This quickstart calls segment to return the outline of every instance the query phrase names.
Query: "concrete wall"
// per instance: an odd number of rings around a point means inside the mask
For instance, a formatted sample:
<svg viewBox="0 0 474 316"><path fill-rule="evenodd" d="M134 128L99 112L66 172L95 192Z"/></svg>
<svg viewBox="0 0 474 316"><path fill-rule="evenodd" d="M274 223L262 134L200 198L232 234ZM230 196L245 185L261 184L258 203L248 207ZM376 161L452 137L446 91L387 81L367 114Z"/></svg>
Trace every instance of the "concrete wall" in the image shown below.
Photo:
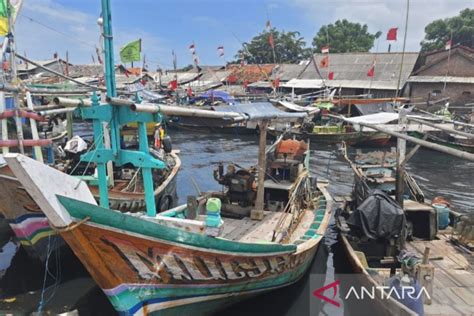
<svg viewBox="0 0 474 316"><path fill-rule="evenodd" d="M450 56L449 68L447 58L422 71L416 74L422 76L445 76L448 72L448 76L465 77L474 77L474 63L463 55L455 53Z"/></svg>
<svg viewBox="0 0 474 316"><path fill-rule="evenodd" d="M468 103L474 102L474 84L446 83L446 88L443 92L444 83L410 83L410 96L413 102L424 102L428 100L428 97L431 93L430 100L437 100L448 97L450 98L449 103L453 106L462 106Z"/></svg>

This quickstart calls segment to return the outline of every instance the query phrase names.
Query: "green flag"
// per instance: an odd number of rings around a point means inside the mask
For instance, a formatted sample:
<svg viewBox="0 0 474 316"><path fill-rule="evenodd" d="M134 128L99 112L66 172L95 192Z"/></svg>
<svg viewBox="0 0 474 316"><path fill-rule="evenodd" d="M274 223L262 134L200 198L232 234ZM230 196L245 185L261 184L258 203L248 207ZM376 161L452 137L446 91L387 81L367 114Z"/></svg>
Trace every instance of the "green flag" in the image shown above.
<svg viewBox="0 0 474 316"><path fill-rule="evenodd" d="M140 61L141 59L141 39L128 43L120 49L120 58L122 63L126 63L136 61Z"/></svg>

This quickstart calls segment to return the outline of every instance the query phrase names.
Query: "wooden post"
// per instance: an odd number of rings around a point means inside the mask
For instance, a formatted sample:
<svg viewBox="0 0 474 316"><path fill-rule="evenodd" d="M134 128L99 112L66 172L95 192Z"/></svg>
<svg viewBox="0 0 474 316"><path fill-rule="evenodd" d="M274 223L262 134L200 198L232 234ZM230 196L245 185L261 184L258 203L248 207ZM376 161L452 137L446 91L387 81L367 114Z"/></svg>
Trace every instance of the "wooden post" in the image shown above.
<svg viewBox="0 0 474 316"><path fill-rule="evenodd" d="M255 208L251 212L251 219L256 220L262 220L264 213L264 187L266 167L266 140L268 121L264 120L259 122L259 129L260 133L259 142L258 170L257 195L255 204Z"/></svg>
<svg viewBox="0 0 474 316"><path fill-rule="evenodd" d="M8 140L8 128L7 119L2 119L1 122L2 127L1 128L1 139L4 141ZM5 93L2 91L0 91L0 113L4 112L6 109ZM5 146L6 147L2 147L2 153L6 155L9 151L9 147Z"/></svg>
<svg viewBox="0 0 474 316"><path fill-rule="evenodd" d="M39 136L37 128L37 124L35 120L31 118L29 119L30 123L32 135L32 139L35 140L39 140ZM40 146L34 146L33 149L35 155L35 159L40 162L43 162L43 158L42 151ZM26 98L27 108L32 111L34 110L31 94L28 90L26 93Z"/></svg>
<svg viewBox="0 0 474 316"><path fill-rule="evenodd" d="M424 251L422 263L416 266L416 276L418 283L420 287L424 287L428 294L427 296L423 291L423 303L427 305L431 305L433 293L434 273L435 268L429 263L429 258L430 248L426 247Z"/></svg>
<svg viewBox="0 0 474 316"><path fill-rule="evenodd" d="M405 168L403 163L405 159L406 151L406 140L401 138L397 138L397 163L396 186L396 200L399 205L403 210L404 191L405 187L404 185L405 179L404 175L405 171ZM407 124L406 111L402 109L399 113L399 121L398 123L403 134L407 133L406 132L406 126Z"/></svg>

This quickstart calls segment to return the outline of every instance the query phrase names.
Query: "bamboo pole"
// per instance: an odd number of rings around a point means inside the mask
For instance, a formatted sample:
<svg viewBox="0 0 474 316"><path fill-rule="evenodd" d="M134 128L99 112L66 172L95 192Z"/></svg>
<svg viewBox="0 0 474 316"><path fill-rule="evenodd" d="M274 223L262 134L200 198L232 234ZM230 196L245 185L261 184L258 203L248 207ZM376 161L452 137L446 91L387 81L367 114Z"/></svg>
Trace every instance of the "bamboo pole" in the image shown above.
<svg viewBox="0 0 474 316"><path fill-rule="evenodd" d="M60 97L56 97L52 100L56 105L60 105L66 107L70 107L87 106L91 106L92 104L91 100L86 98L82 99L76 99Z"/></svg>
<svg viewBox="0 0 474 316"><path fill-rule="evenodd" d="M7 119L2 119L1 122L2 128L1 132L2 130L1 140L4 141L8 141L8 128ZM0 113L3 113L6 109L6 105L5 96L4 92L0 90ZM8 153L9 153L9 148L5 146L6 147L2 147L2 152L4 155Z"/></svg>
<svg viewBox="0 0 474 316"><path fill-rule="evenodd" d="M39 111L38 114L40 114L42 116L52 115L72 112L77 108L73 108L69 107L70 108L62 108L49 110Z"/></svg>
<svg viewBox="0 0 474 316"><path fill-rule="evenodd" d="M444 122L453 123L453 124L462 126L474 128L474 125L472 124L467 123L453 120L445 118L446 117L435 115L435 114L422 110L418 109L416 109L422 113L427 114L435 118L439 119Z"/></svg>
<svg viewBox="0 0 474 316"><path fill-rule="evenodd" d="M439 126L433 123L422 120L421 119L408 117L408 120L416 122L422 124L439 129L440 130L445 131L451 134L456 134L470 139L474 139L474 134L464 132L449 128L443 127L444 126Z"/></svg>
<svg viewBox="0 0 474 316"><path fill-rule="evenodd" d="M405 172L405 166L402 162L405 160L406 152L406 139L398 137L397 140L397 161L396 184L396 201L403 210L404 205L405 177L404 178ZM406 128L407 122L406 111L402 109L399 113L399 125L403 131L402 135L406 135Z"/></svg>
<svg viewBox="0 0 474 316"><path fill-rule="evenodd" d="M441 145L433 143L410 136L406 135L396 132L388 130L373 124L361 122L355 123L348 121L346 121L352 124L367 127L392 136L405 139L405 140L419 145L428 148L451 155L465 160L474 161L474 154L458 150ZM336 117L342 120L346 120L342 117Z"/></svg>
<svg viewBox="0 0 474 316"><path fill-rule="evenodd" d="M39 136L37 127L36 120L30 118L30 124L32 136L33 141L34 140L39 140ZM34 146L33 149L35 155L35 159L40 162L41 162L42 164L43 160L42 150L40 146ZM26 95L27 107L29 110L33 110L33 104L32 97L30 93L31 92L26 92Z"/></svg>
<svg viewBox="0 0 474 316"><path fill-rule="evenodd" d="M132 110L137 112L156 113L161 113L165 115L173 115L180 116L197 117L208 118L223 119L227 119L231 120L235 122L244 120L246 118L244 116L238 113L234 112L219 112L207 110L185 108L177 106L173 106L150 104L134 104L130 106Z"/></svg>
<svg viewBox="0 0 474 316"><path fill-rule="evenodd" d="M54 70L48 68L29 59L16 53L15 52L15 56L24 61L31 64L36 66L37 67L53 74L62 78L70 81L75 83L79 85L85 86L94 90L106 91L106 89L84 83L73 78L67 76Z"/></svg>

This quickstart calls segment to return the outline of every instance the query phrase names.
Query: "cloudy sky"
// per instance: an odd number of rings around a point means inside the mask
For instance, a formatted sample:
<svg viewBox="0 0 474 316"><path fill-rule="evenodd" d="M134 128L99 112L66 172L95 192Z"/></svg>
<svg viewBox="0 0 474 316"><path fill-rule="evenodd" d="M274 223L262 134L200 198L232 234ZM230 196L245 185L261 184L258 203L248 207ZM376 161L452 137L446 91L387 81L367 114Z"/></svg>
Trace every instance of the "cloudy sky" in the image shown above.
<svg viewBox="0 0 474 316"><path fill-rule="evenodd" d="M343 18L356 22L367 24L370 32L381 31L385 33L390 27L399 27L399 41L392 45L392 51L401 50L407 1L400 0L207 0L111 0L114 31L114 42L116 49L131 40L142 38L143 51L151 68L161 67L170 68L172 63L171 51L174 49L178 57L178 65L183 66L193 62L188 47L194 41L202 65L223 64L225 60L232 60L243 41L247 41L264 29L267 16L278 30L292 31L300 31L309 45L321 26ZM35 59L50 59L56 51L62 58L68 50L71 63L91 63L95 48L99 43L99 29L96 22L101 11L100 0L24 0L24 4L16 23L17 43L17 51ZM434 19L450 17L458 14L461 9L474 7L474 0L411 0L408 28L407 43L407 51L417 51L424 36L424 27ZM379 51L386 51L388 45L383 34L377 46ZM218 58L217 47L221 45L225 47L225 58Z"/></svg>

